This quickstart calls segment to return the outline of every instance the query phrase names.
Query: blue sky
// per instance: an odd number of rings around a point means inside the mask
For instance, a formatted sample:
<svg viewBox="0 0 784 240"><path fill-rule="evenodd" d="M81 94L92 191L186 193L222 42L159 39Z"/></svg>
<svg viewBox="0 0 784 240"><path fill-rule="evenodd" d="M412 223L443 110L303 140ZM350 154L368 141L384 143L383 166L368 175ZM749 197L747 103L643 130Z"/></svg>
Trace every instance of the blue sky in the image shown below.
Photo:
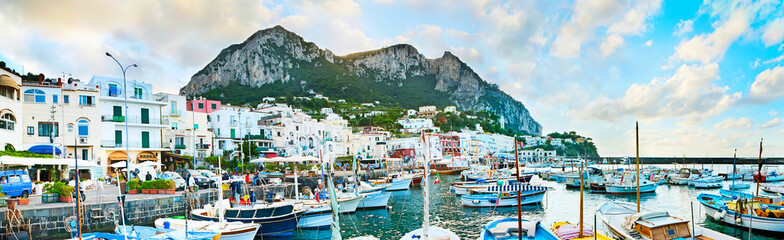
<svg viewBox="0 0 784 240"><path fill-rule="evenodd" d="M125 63L138 63L140 67L129 72L129 78L151 82L161 91L174 92L228 45L241 42L257 30L280 25L339 55L374 49L400 43L413 44L428 58L436 58L449 51L461 58L485 80L494 83L525 104L547 132L575 130L594 139L603 156L634 155L634 122L639 120L641 128L641 152L643 156L730 156L736 147L741 156L756 156L760 138L765 138L765 156L784 156L784 14L781 1L672 1L650 0L503 1L484 0L464 1L363 0L311 1L151 1L74 1L67 5L49 4L45 1L3 1L0 22L4 37L0 38L0 59L16 69L56 76L66 73L87 80L93 75L118 75L118 68L102 54L108 50Z"/></svg>

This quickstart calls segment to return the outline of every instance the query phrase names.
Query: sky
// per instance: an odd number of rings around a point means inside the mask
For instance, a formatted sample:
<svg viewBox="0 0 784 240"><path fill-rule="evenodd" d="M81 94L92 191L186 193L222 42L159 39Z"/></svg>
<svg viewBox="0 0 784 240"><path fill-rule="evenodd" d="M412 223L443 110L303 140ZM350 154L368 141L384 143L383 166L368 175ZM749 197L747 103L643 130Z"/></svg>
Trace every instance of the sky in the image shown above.
<svg viewBox="0 0 784 240"><path fill-rule="evenodd" d="M544 129L542 133L570 131L592 137L602 156L635 156L635 122L639 122L640 156L730 157L736 148L740 157L757 157L760 141L764 137L763 157L784 156L784 10L780 1L580 0L573 1L401 0L270 1L146 0L71 1L55 5L48 1L0 1L0 60L19 71L43 73L48 77L63 76L88 80L94 75L121 77L118 65L103 54L109 51L124 64L136 63L141 67L129 70L127 78L153 83L158 91L175 93L224 48L243 41L256 31L279 25L338 55L370 50L401 43L413 44L427 58L438 58L447 50L465 62L485 80L495 84L525 105Z"/></svg>

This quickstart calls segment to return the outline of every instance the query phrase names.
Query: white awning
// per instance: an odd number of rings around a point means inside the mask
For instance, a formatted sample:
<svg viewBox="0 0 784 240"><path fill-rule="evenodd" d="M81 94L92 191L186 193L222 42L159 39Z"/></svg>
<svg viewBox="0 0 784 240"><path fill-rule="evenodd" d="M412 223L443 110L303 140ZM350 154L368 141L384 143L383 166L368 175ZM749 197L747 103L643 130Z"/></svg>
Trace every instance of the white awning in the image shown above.
<svg viewBox="0 0 784 240"><path fill-rule="evenodd" d="M38 165L61 166L69 166L70 168L74 168L76 163L75 163L74 159L54 158L28 158L8 156L0 156L0 165L9 166L29 166ZM82 160L77 160L79 165L80 169L84 168L97 167L98 165L94 163L88 161Z"/></svg>
<svg viewBox="0 0 784 240"><path fill-rule="evenodd" d="M270 163L291 162L319 162L320 160L321 159L311 156L290 156L288 157L263 158L256 159L249 161L252 163Z"/></svg>

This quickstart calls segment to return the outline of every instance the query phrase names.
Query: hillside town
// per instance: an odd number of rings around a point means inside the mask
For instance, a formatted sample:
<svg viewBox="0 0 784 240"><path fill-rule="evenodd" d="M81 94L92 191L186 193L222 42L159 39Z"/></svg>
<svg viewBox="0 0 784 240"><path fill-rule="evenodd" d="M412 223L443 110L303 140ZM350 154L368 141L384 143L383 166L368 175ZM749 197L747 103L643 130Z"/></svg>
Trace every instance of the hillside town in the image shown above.
<svg viewBox="0 0 784 240"><path fill-rule="evenodd" d="M299 109L283 103L284 98L264 97L257 106L234 106L220 101L159 92L148 82L129 80L124 86L122 78L94 76L88 81L61 78L51 79L40 75L38 81L22 81L22 76L4 66L0 71L0 107L0 131L3 136L0 141L5 150L2 159L4 164L40 165L60 167L72 164L73 159L79 159L80 169L87 169L80 177L93 180L114 175L113 165L130 159L131 165L149 161L162 164L164 170L172 171L185 164L196 162L196 167L214 168L202 160L212 156L220 156L238 161L281 156L313 156L331 160L348 156L359 157L365 163L375 163L385 157L400 158L406 161L421 158L424 151L419 133L423 131L434 133L429 152L434 159L454 159L487 157L512 159L514 151L514 137L485 131L478 123L474 128L454 129L441 129L434 124L439 113L462 114L454 105L439 109L434 106L422 106L417 109L405 109L395 121L398 129L393 132L378 126L350 126L349 119L388 114L384 111L370 111L354 114L339 114L331 108L321 108L316 112ZM556 150L540 148L546 145L558 148L570 143L590 141L584 138L559 138L525 135L518 138L519 156L524 161L541 161L556 158ZM54 157L32 162L10 152L25 151ZM40 166L36 180L56 180L67 176L54 176L54 172ZM346 102L341 99L333 101L317 93L313 98L335 103ZM359 103L363 107L373 107L375 103ZM504 121L501 117L498 122L503 129ZM466 118L477 118L468 114Z"/></svg>

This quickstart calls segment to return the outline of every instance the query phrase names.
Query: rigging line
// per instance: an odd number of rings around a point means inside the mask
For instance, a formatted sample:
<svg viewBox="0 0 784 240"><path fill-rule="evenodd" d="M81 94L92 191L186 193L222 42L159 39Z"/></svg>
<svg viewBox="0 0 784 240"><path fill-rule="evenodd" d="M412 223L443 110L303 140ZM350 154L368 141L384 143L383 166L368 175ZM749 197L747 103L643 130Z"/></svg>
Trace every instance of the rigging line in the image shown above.
<svg viewBox="0 0 784 240"><path fill-rule="evenodd" d="M406 195L403 204L403 208L400 212L400 216L397 224L396 229L398 229L403 216L403 212L405 212L405 209L408 198L411 192L410 189L411 186L409 186L409 194L404 194Z"/></svg>

